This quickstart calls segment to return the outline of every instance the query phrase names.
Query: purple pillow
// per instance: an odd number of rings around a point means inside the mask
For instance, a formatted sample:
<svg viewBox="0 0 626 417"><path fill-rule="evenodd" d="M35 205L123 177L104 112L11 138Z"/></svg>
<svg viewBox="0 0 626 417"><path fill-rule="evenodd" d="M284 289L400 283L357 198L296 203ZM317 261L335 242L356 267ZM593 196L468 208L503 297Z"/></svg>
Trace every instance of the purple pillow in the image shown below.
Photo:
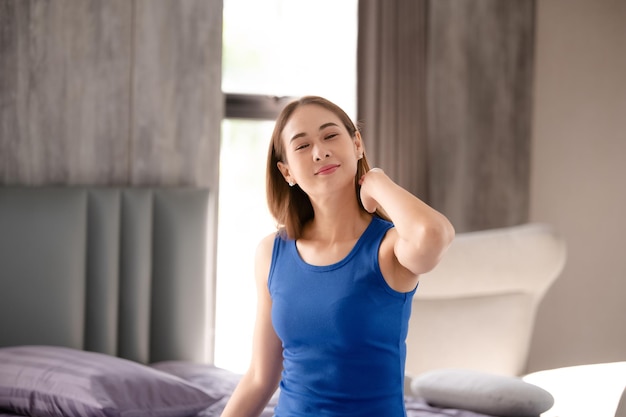
<svg viewBox="0 0 626 417"><path fill-rule="evenodd" d="M192 416L221 399L210 395L197 386L170 374L127 360L104 354L54 346L19 346L0 348L0 410L35 417L140 417L147 416L181 417Z"/></svg>

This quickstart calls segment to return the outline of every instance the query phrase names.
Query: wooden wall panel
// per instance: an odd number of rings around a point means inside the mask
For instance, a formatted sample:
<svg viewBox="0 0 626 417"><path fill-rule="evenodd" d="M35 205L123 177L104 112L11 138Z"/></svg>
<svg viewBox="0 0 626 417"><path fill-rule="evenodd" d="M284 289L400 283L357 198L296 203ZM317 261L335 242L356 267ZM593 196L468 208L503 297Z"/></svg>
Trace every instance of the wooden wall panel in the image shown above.
<svg viewBox="0 0 626 417"><path fill-rule="evenodd" d="M221 90L221 44L222 12L221 1L193 0L171 0L158 2L158 8L152 0L137 0L135 10L134 55L132 97L133 107L131 147L132 168L131 177L134 184L165 184L170 185L191 184L210 185L213 190L217 187L220 127L223 110Z"/></svg>
<svg viewBox="0 0 626 417"><path fill-rule="evenodd" d="M429 199L431 204L441 210L448 216L459 232L508 226L522 223L528 220L529 200L532 88L534 60L534 0L504 1L494 0L457 1L453 0L429 1L427 95L429 154Z"/></svg>
<svg viewBox="0 0 626 417"><path fill-rule="evenodd" d="M130 3L124 0L102 2L54 1L21 1L1 0L0 5L0 81L0 184L78 184L83 183L102 184L124 182L128 176L129 86L131 15Z"/></svg>
<svg viewBox="0 0 626 417"><path fill-rule="evenodd" d="M532 92L532 77L534 62L534 0L503 1L499 0L361 0L359 5L358 90L358 119L363 121L364 140L373 163L381 167L403 186L449 217L458 232L463 232L516 225L528 220Z"/></svg>
<svg viewBox="0 0 626 417"><path fill-rule="evenodd" d="M64 184L191 185L206 186L217 192L220 127L223 111L223 97L221 91L221 52L222 0L140 0L84 1L0 0L0 166L0 184Z"/></svg>

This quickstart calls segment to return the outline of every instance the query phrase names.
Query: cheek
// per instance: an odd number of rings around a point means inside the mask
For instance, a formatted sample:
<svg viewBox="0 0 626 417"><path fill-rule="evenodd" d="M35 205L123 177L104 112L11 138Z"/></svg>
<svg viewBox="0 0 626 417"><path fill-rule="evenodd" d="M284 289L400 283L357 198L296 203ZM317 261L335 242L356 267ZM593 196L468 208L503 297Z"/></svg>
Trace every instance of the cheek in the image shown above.
<svg viewBox="0 0 626 417"><path fill-rule="evenodd" d="M302 170L302 164L298 157L295 155L289 155L288 158L288 163L285 164L286 169L290 175L297 178Z"/></svg>
<svg viewBox="0 0 626 417"><path fill-rule="evenodd" d="M307 174L308 170L307 170L301 165L296 164L292 169L292 174L299 182L302 181L306 181L306 180L308 176Z"/></svg>
<svg viewBox="0 0 626 417"><path fill-rule="evenodd" d="M290 166L293 169L302 169L302 167L305 167L309 159L307 152L303 151L300 151L296 152L291 152L288 157L289 158Z"/></svg>

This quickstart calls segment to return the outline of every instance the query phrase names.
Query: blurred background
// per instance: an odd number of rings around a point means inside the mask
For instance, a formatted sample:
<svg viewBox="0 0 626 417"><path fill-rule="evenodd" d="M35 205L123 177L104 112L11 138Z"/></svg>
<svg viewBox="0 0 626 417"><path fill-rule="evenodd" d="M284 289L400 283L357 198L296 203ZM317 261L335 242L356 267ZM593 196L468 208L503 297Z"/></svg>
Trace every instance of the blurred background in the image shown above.
<svg viewBox="0 0 626 417"><path fill-rule="evenodd" d="M626 163L626 2L622 0L351 0L342 2L293 0L138 0L86 1L0 0L0 185L203 185L213 190L211 218L216 226L209 247L219 260L208 273L213 310L206 312L215 329L210 356L220 366L239 371L247 365L255 304L252 264L257 239L275 229L264 203L265 160L273 116L288 97L318 93L336 102L361 124L369 158L407 188L449 216L459 233L531 222L552 223L568 242L566 269L541 304L527 371L626 359L626 302L626 219Z"/></svg>

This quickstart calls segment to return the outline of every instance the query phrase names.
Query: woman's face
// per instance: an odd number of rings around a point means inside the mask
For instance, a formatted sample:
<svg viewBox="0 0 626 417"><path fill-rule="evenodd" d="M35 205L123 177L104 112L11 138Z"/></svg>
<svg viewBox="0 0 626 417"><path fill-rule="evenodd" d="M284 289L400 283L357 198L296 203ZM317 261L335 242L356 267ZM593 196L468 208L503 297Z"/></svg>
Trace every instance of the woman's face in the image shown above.
<svg viewBox="0 0 626 417"><path fill-rule="evenodd" d="M278 167L286 180L296 183L308 194L322 193L343 188L349 185L353 188L358 159L362 154L362 144L358 131L353 139L337 115L321 106L313 104L309 104L298 107L293 113L283 129L281 137L285 151L284 161L278 163Z"/></svg>

